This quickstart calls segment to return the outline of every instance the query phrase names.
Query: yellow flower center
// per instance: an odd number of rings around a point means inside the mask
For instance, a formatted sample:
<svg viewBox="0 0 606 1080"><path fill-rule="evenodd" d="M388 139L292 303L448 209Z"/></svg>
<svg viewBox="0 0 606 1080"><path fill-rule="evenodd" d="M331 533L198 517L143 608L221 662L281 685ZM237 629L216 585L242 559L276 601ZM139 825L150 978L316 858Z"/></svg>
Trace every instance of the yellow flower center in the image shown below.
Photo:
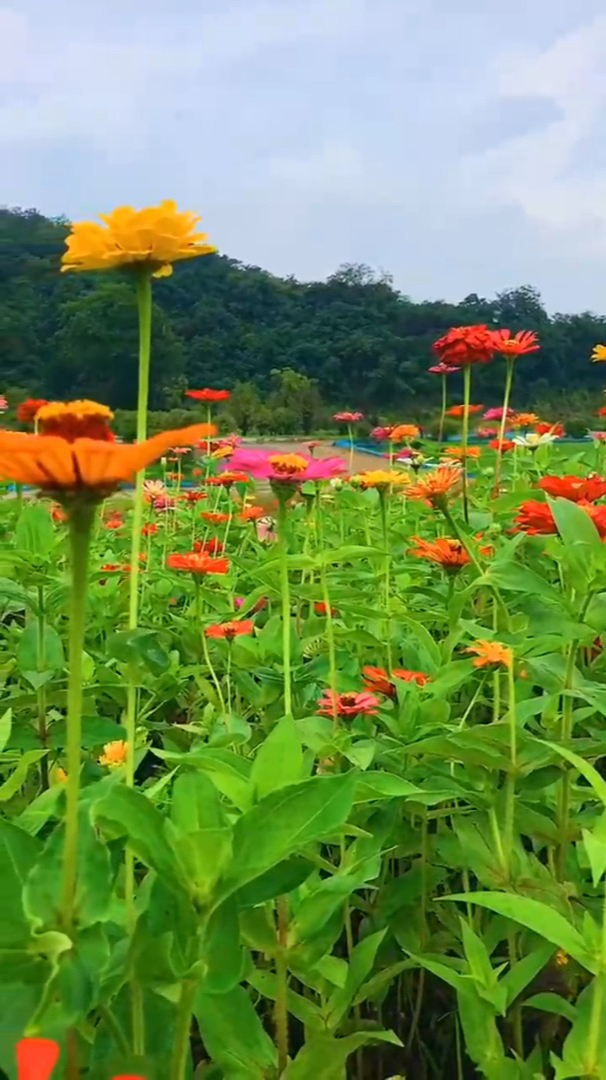
<svg viewBox="0 0 606 1080"><path fill-rule="evenodd" d="M274 473L286 476L290 476L302 474L306 471L308 463L306 459L299 455L295 454L276 454L269 457L269 461Z"/></svg>
<svg viewBox="0 0 606 1080"><path fill-rule="evenodd" d="M113 435L109 426L114 414L107 406L88 400L78 400L69 403L52 402L42 407L37 414L38 429L41 434L58 436L71 443L80 438L87 438L105 441L113 441Z"/></svg>

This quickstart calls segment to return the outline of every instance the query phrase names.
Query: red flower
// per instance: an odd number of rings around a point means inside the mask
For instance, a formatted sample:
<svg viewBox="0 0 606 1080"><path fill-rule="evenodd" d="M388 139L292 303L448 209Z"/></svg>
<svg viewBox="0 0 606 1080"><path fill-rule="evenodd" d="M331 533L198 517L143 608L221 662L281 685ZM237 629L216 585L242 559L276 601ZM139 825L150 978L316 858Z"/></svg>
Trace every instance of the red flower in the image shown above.
<svg viewBox="0 0 606 1080"><path fill-rule="evenodd" d="M230 391L226 390L216 390L208 388L197 390L189 390L185 392L185 396L196 401L210 403L214 403L223 401L229 399L230 395Z"/></svg>
<svg viewBox="0 0 606 1080"><path fill-rule="evenodd" d="M516 531L523 531L530 535L549 535L558 533L557 526L550 507L546 503L530 500L521 505L515 520ZM599 534L603 540L606 536L606 505L595 506L587 502L579 502L578 505L582 507L594 523Z"/></svg>
<svg viewBox="0 0 606 1080"><path fill-rule="evenodd" d="M28 399L19 405L16 411L16 419L22 423L33 423L36 418L38 411L49 402L45 399Z"/></svg>
<svg viewBox="0 0 606 1080"><path fill-rule="evenodd" d="M434 343L433 348L442 364L449 368L465 366L476 363L485 363L491 360L494 352L492 333L484 323L479 325L456 327L452 328L443 336Z"/></svg>
<svg viewBox="0 0 606 1080"><path fill-rule="evenodd" d="M49 1080L59 1059L60 1050L57 1041L43 1038L23 1038L17 1043L16 1054L18 1074L18 1080Z"/></svg>
<svg viewBox="0 0 606 1080"><path fill-rule="evenodd" d="M421 672L404 669L394 669L390 675L383 669L366 665L362 670L366 689L375 693L380 693L392 698L396 698L396 686L392 680L397 678L407 682L414 682L419 686L423 686L430 680L429 676Z"/></svg>
<svg viewBox="0 0 606 1080"><path fill-rule="evenodd" d="M119 516L112 516L107 520L103 523L103 527L107 530L117 530L123 527L124 523L122 518Z"/></svg>
<svg viewBox="0 0 606 1080"><path fill-rule="evenodd" d="M266 510L260 506L249 506L251 507L246 507L240 512L239 517L241 521L250 521L254 522L265 516Z"/></svg>
<svg viewBox="0 0 606 1080"><path fill-rule="evenodd" d="M219 639L225 639L232 642L236 636L247 635L252 633L254 629L254 622L251 620L232 620L221 624L215 624L206 628L205 634L208 638Z"/></svg>
<svg viewBox="0 0 606 1080"><path fill-rule="evenodd" d="M218 538L214 537L204 541L196 541L194 544L194 553L204 553L208 555L214 555L221 554L224 550L225 545Z"/></svg>
<svg viewBox="0 0 606 1080"><path fill-rule="evenodd" d="M503 453L510 451L515 449L516 444L512 440L504 438L501 447ZM499 438L495 438L490 440L488 446L490 449L497 450L499 449Z"/></svg>
<svg viewBox="0 0 606 1080"><path fill-rule="evenodd" d="M213 477L209 477L206 481L206 485L216 486L220 486L228 488L235 484L247 484L251 481L247 473L232 471L228 471Z"/></svg>
<svg viewBox="0 0 606 1080"><path fill-rule="evenodd" d="M206 499L207 497L206 493L202 492L192 489L187 489L184 493L183 497L190 503L195 503L202 500Z"/></svg>
<svg viewBox="0 0 606 1080"><path fill-rule="evenodd" d="M361 692L354 692L336 693L330 690L324 690L322 697L319 701L317 710L318 714L331 717L340 716L376 715L380 703L379 699L372 694L365 691Z"/></svg>
<svg viewBox="0 0 606 1080"><path fill-rule="evenodd" d="M540 347L536 333L528 331L520 331L514 335L511 335L510 330L502 329L491 332L494 350L505 356L515 358L533 352L538 351Z"/></svg>
<svg viewBox="0 0 606 1080"><path fill-rule="evenodd" d="M313 603L314 613L319 616L325 616L327 613L327 605L322 601L317 601ZM332 617L337 617L339 613L338 613L337 609L331 606L330 611Z"/></svg>
<svg viewBox="0 0 606 1080"><path fill-rule="evenodd" d="M182 554L174 553L169 555L167 559L167 565L170 569L182 571L188 571L194 574L224 574L228 573L230 566L229 560L225 558L213 558L204 553L190 552L192 553Z"/></svg>
<svg viewBox="0 0 606 1080"><path fill-rule="evenodd" d="M539 480L538 487L554 498L561 497L577 503L582 502L594 503L606 494L606 480L597 476L590 476L586 478L568 475L560 477L544 477Z"/></svg>
<svg viewBox="0 0 606 1080"><path fill-rule="evenodd" d="M206 521L213 524L221 524L229 521L229 514L221 512L208 511L201 514L201 517Z"/></svg>
<svg viewBox="0 0 606 1080"><path fill-rule="evenodd" d="M556 422L552 424L548 422L540 422L535 425L535 432L539 435L550 433L560 438L565 436L565 430L562 424Z"/></svg>
<svg viewBox="0 0 606 1080"><path fill-rule="evenodd" d="M447 410L445 415L450 417L459 419L464 417L466 410L464 403L462 404L453 406ZM484 404L476 405L469 404L468 414L471 415L478 413L484 409Z"/></svg>
<svg viewBox="0 0 606 1080"><path fill-rule="evenodd" d="M450 374L459 370L459 368L454 367L447 363L439 362L438 364L431 366L427 369L429 373L437 374L442 375Z"/></svg>
<svg viewBox="0 0 606 1080"><path fill-rule="evenodd" d="M141 533L143 537L157 534L158 530L158 526L155 524L147 524L142 527Z"/></svg>
<svg viewBox="0 0 606 1080"><path fill-rule="evenodd" d="M364 418L362 412L352 412L344 411L333 415L332 419L338 422L351 423L359 422Z"/></svg>

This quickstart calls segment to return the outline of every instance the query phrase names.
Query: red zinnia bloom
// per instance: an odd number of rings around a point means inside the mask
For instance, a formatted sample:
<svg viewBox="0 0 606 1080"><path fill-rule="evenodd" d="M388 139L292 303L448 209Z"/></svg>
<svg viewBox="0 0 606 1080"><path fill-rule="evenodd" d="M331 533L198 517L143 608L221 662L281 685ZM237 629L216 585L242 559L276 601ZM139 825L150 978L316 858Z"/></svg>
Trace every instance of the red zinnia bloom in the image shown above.
<svg viewBox="0 0 606 1080"><path fill-rule="evenodd" d="M464 417L466 409L464 404L459 404L448 409L445 414L450 417L459 419ZM468 410L468 414L471 415L481 412L484 408L483 404L476 405L470 404Z"/></svg>
<svg viewBox="0 0 606 1080"><path fill-rule="evenodd" d="M452 538L440 538L433 541L429 541L417 536L412 536L411 541L415 546L408 550L409 555L436 563L449 572L456 572L468 564L471 560L460 540Z"/></svg>
<svg viewBox="0 0 606 1080"><path fill-rule="evenodd" d="M494 350L505 356L515 358L533 352L538 351L540 347L536 333L529 331L520 331L514 335L511 335L510 330L502 329L491 332Z"/></svg>
<svg viewBox="0 0 606 1080"><path fill-rule="evenodd" d="M112 516L103 523L104 528L107 530L115 530L119 529L123 527L124 523L123 519L119 516Z"/></svg>
<svg viewBox="0 0 606 1080"><path fill-rule="evenodd" d="M236 636L247 635L252 633L254 629L254 622L251 620L231 620L224 623L211 625L205 629L205 634L208 638L233 640Z"/></svg>
<svg viewBox="0 0 606 1080"><path fill-rule="evenodd" d="M449 368L465 366L476 363L485 363L491 360L494 352L494 345L491 332L485 323L471 326L454 327L434 343L433 348L442 364Z"/></svg>
<svg viewBox="0 0 606 1080"><path fill-rule="evenodd" d="M542 535L557 534L557 527L551 509L548 504L535 500L528 500L520 506L514 522L516 529L532 535Z"/></svg>
<svg viewBox="0 0 606 1080"><path fill-rule="evenodd" d="M336 693L330 690L324 690L322 697L319 701L317 710L318 714L331 717L340 716L376 715L380 702L378 698L372 694L365 691L361 692L354 692Z"/></svg>
<svg viewBox="0 0 606 1080"><path fill-rule="evenodd" d="M503 453L510 451L515 449L516 444L512 440L504 438L501 447ZM495 450L499 449L499 438L495 438L490 440L488 444L489 448Z"/></svg>
<svg viewBox="0 0 606 1080"><path fill-rule="evenodd" d="M414 682L419 686L423 686L430 681L430 677L424 673L405 669L394 669L390 675L383 669L366 665L362 670L366 689L375 693L380 693L394 699L396 695L396 688L393 679L397 678L407 682Z"/></svg>
<svg viewBox="0 0 606 1080"><path fill-rule="evenodd" d="M206 499L207 497L206 493L202 492L192 489L188 489L183 493L183 497L190 503L195 503L202 500Z"/></svg>
<svg viewBox="0 0 606 1080"><path fill-rule="evenodd" d="M185 396L189 398L200 402L213 403L220 402L229 399L230 395L230 391L226 390L216 390L208 388L197 390L189 390L185 392Z"/></svg>
<svg viewBox="0 0 606 1080"><path fill-rule="evenodd" d="M202 512L201 517L206 521L213 524L221 524L229 521L229 514L222 512L212 511Z"/></svg>
<svg viewBox="0 0 606 1080"><path fill-rule="evenodd" d="M437 374L442 375L450 374L459 370L459 368L451 366L450 364L440 362L436 365L431 366L427 369L429 373Z"/></svg>
<svg viewBox="0 0 606 1080"><path fill-rule="evenodd" d="M204 553L208 555L214 555L221 554L224 550L225 545L218 538L214 537L204 541L196 541L194 544L194 553Z"/></svg>
<svg viewBox="0 0 606 1080"><path fill-rule="evenodd" d="M242 484L247 484L250 480L248 474L241 472L227 471L216 476L210 477L206 480L206 485L227 487L228 488L237 483Z"/></svg>
<svg viewBox="0 0 606 1080"><path fill-rule="evenodd" d="M141 533L143 537L157 534L158 530L158 526L155 524L147 524L142 527Z"/></svg>
<svg viewBox="0 0 606 1080"><path fill-rule="evenodd" d="M364 418L362 412L354 412L344 411L333 415L332 419L338 422L351 423L359 422Z"/></svg>
<svg viewBox="0 0 606 1080"><path fill-rule="evenodd" d="M19 405L16 411L16 419L22 423L33 423L36 418L38 412L41 408L50 403L45 399L28 399Z"/></svg>
<svg viewBox="0 0 606 1080"><path fill-rule="evenodd" d="M594 503L606 494L606 480L597 476L590 476L586 478L568 475L560 477L543 477L538 482L538 487L551 496L564 498L577 503L582 502Z"/></svg>
<svg viewBox="0 0 606 1080"><path fill-rule="evenodd" d="M539 435L550 433L560 438L565 436L565 430L562 424L557 422L552 424L548 422L540 422L535 425L535 432Z"/></svg>
<svg viewBox="0 0 606 1080"><path fill-rule="evenodd" d="M169 555L167 559L167 565L170 569L188 571L195 574L224 574L228 573L230 566L229 560L225 558L214 558L204 553L190 552L192 553L182 554L174 553Z"/></svg>
<svg viewBox="0 0 606 1080"><path fill-rule="evenodd" d="M319 616L325 616L327 613L327 605L322 601L317 601L313 603L314 613ZM331 616L337 617L339 613L337 609L331 606L330 609Z"/></svg>
<svg viewBox="0 0 606 1080"><path fill-rule="evenodd" d="M606 416L606 406L602 407L601 407L597 410L596 411L596 415L602 416Z"/></svg>

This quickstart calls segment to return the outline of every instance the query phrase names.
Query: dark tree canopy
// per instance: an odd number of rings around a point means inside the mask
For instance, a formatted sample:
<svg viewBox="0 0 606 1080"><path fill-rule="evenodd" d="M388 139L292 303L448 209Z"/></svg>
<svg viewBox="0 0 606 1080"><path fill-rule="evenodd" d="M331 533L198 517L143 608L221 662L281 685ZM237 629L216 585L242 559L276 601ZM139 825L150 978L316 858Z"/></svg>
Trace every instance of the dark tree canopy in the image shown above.
<svg viewBox="0 0 606 1080"><path fill-rule="evenodd" d="M548 316L536 290L527 285L504 291L491 300L472 294L457 304L436 300L416 303L394 289L391 278L359 265L343 265L324 282L300 283L216 254L176 266L173 276L154 283L153 408L172 408L181 403L185 386L239 387L232 409L244 427L251 427L270 397L274 410L290 410L293 400L300 401L299 418L304 430L311 430L319 401L384 413L424 411L439 401L439 381L428 373L432 342L450 326L478 322L539 332L542 352L521 360L517 368L515 397L521 404L584 390L598 398L604 374L588 361L594 343L606 340L606 319L591 313ZM0 210L0 391L16 387L41 396L89 396L126 409L135 407L137 321L131 286L123 275L60 274L60 258L68 226L64 220L49 220L35 210ZM503 369L498 360L477 374L475 399L494 404L501 400ZM461 394L455 382L453 398Z"/></svg>

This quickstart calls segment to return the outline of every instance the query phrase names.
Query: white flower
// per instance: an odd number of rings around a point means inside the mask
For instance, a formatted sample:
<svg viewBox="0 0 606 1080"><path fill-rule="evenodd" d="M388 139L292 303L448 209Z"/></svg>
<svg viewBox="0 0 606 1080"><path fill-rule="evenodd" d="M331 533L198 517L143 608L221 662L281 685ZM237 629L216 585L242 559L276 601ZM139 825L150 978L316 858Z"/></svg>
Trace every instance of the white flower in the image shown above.
<svg viewBox="0 0 606 1080"><path fill-rule="evenodd" d="M558 436L552 432L548 432L540 435L533 432L526 433L528 434L514 436L512 441L517 445L534 451L540 446L550 444L557 440Z"/></svg>

